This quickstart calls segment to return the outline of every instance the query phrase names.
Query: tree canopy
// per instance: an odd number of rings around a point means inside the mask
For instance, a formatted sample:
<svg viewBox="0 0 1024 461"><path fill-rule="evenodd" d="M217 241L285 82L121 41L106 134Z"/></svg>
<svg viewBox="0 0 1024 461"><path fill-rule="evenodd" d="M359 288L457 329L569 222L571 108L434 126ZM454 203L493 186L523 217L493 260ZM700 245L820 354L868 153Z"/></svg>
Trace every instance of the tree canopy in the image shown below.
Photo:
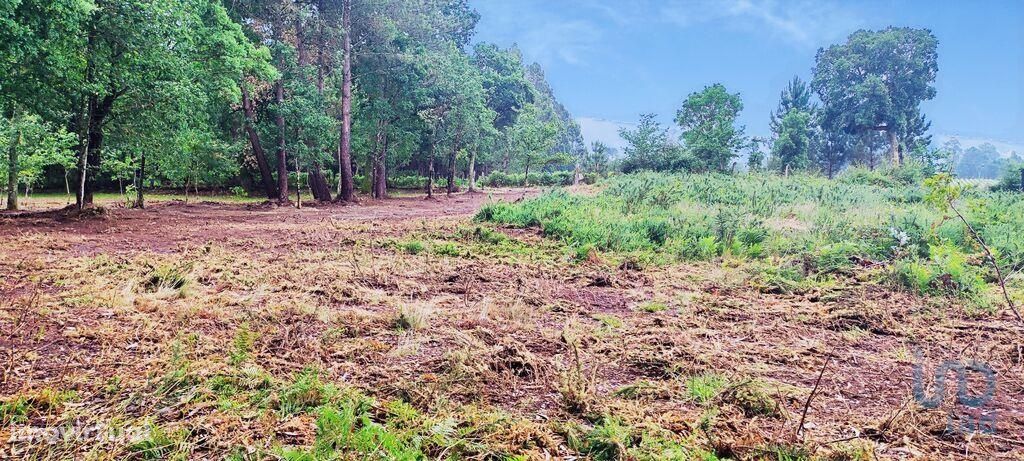
<svg viewBox="0 0 1024 461"><path fill-rule="evenodd" d="M688 153L694 157L700 168L710 171L727 171L732 160L738 156L738 151L745 147L747 142L743 126L736 126L736 120L743 107L742 99L738 93L729 93L723 85L717 83L706 87L701 91L690 94L683 103L683 107L677 113L676 122L682 130L682 138Z"/></svg>
<svg viewBox="0 0 1024 461"><path fill-rule="evenodd" d="M891 155L895 163L900 163L899 144L914 132L914 125L920 123L920 103L933 98L937 92L933 85L937 72L937 38L928 30L903 27L889 27L879 31L862 30L852 33L845 43L818 50L811 86L823 102L823 124L838 127L851 134L859 134L869 131L885 131L889 137Z"/></svg>

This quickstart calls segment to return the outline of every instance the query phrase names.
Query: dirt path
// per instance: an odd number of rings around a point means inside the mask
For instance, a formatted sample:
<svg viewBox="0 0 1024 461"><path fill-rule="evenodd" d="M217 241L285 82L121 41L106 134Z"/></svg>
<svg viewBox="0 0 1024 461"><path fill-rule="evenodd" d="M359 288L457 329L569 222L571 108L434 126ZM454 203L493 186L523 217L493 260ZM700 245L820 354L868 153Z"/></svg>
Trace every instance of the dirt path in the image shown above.
<svg viewBox="0 0 1024 461"><path fill-rule="evenodd" d="M268 238L284 241L298 239L312 244L303 228L304 224L330 222L341 227L360 222L375 224L392 223L421 219L464 218L471 216L483 205L490 202L518 200L539 193L534 189L491 189L484 193L438 194L432 200L421 197L403 197L384 200L365 200L353 205L323 204L307 204L301 209L264 204L240 204L209 202L190 203L170 202L152 204L144 210L127 209L106 204L107 217L83 219L55 219L54 211L26 213L0 212L0 236L36 235L41 238L70 242L72 251L78 254L148 250L167 253L184 245L233 241L249 237Z"/></svg>

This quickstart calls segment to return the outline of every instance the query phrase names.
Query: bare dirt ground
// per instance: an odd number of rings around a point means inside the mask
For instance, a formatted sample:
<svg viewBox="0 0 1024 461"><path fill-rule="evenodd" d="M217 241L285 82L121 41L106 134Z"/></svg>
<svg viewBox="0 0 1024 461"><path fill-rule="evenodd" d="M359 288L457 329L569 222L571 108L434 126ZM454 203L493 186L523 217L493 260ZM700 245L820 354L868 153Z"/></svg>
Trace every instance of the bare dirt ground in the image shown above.
<svg viewBox="0 0 1024 461"><path fill-rule="evenodd" d="M143 458L138 445L77 436L54 444L20 438L24 428L118 423L160 428L179 452L199 460L314 443L315 415L283 410L292 381L305 370L317 370L323 381L358 390L381 401L402 400L429 417L452 417L463 427L487 427L469 432L476 447L431 454L434 460L458 453L482 459L517 453L529 459L576 459L587 456L572 443L569 422L586 429L611 416L631 428L619 454L655 435L729 459L1024 459L1024 330L1006 313L970 313L938 301L920 298L853 277L841 284L795 293L763 289L729 261L646 266L615 255L595 255L577 263L564 249L530 231L498 229L496 236L470 219L488 200L518 200L534 191L498 190L485 194L395 199L350 206L282 208L261 205L164 203L142 210L109 209L103 216L77 219L54 214L0 214L0 401L9 403L0 430L1 457ZM947 376L936 408L924 408L914 397L915 382L927 397L937 388L933 371L944 361L965 366L965 390L958 403L956 366ZM264 374L269 384L227 394L214 382ZM706 397L695 391L695 378L724 382ZM994 434L956 429L980 421L995 421ZM20 398L25 409L17 419L11 403ZM995 387L991 400L980 398L989 383Z"/></svg>

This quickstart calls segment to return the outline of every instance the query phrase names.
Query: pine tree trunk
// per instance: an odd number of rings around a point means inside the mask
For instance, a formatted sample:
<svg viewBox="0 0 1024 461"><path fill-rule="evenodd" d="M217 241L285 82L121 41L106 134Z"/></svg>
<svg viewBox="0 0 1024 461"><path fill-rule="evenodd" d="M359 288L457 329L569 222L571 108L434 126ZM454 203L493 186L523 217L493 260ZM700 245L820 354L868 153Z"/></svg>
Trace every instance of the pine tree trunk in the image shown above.
<svg viewBox="0 0 1024 461"><path fill-rule="evenodd" d="M476 157L477 154L475 149L471 152L470 156L468 168L468 191L472 193L472 192L476 192L476 173L475 169Z"/></svg>
<svg viewBox="0 0 1024 461"><path fill-rule="evenodd" d="M255 109L244 81L241 85L242 95L243 114L245 119L244 128L249 138L254 157L255 157L264 188L265 194L269 200L275 200L278 196L277 186L274 181L266 154L263 148L258 134L255 129Z"/></svg>
<svg viewBox="0 0 1024 461"><path fill-rule="evenodd" d="M332 200L331 190L329 184L324 176L320 162L313 162L309 176L310 187L314 196L314 199L321 202L328 202Z"/></svg>
<svg viewBox="0 0 1024 461"><path fill-rule="evenodd" d="M339 173L338 200L350 202L354 199L354 189L351 160L351 128L352 116L351 109L352 87L351 50L351 0L343 0L343 22L344 34L342 42L343 54L342 60L343 76L341 102L342 108L340 134L340 143L338 155Z"/></svg>
<svg viewBox="0 0 1024 461"><path fill-rule="evenodd" d="M82 211L86 204L86 184L88 173L88 158L90 137L89 132L93 109L93 98L89 97L84 109L84 115L80 113L74 120L79 139L78 183L76 189L76 206L78 211ZM91 23L87 34L85 82L89 84L94 83L95 66L94 61L94 44L96 37L95 25ZM76 105L81 104L81 101L76 101ZM82 110L80 105L75 109Z"/></svg>
<svg viewBox="0 0 1024 461"><path fill-rule="evenodd" d="M371 173L370 184L370 188L371 196L376 199L381 199L386 197L386 156L388 144L387 130L388 120L379 120L377 124L377 131L370 161L370 169Z"/></svg>
<svg viewBox="0 0 1024 461"><path fill-rule="evenodd" d="M320 160L314 158L310 163L308 170L308 185L315 201L322 202L328 202L332 200L330 189L323 175ZM308 48L308 38L302 20L298 18L295 23L298 63L301 68L310 66L310 56ZM317 74L315 84L319 95L323 95L323 34L321 25L316 33L317 59L316 66ZM296 170L300 170L301 166L296 158L295 162ZM318 11L322 11L322 2L318 2ZM297 193L301 206L301 196Z"/></svg>
<svg viewBox="0 0 1024 461"><path fill-rule="evenodd" d="M388 148L388 138L385 125L379 154L376 155L374 168L375 168L374 182L372 187L374 197L378 199L384 199L387 195L387 181L386 183L387 173L386 163Z"/></svg>
<svg viewBox="0 0 1024 461"><path fill-rule="evenodd" d="M889 137L890 145L890 155L894 166L899 167L902 163L902 157L899 148L899 144L895 130L896 129L890 128L887 131Z"/></svg>
<svg viewBox="0 0 1024 461"><path fill-rule="evenodd" d="M137 197L135 206L140 209L145 209L144 192L144 188L146 159L145 152L141 153L140 165L137 171L137 184L136 189Z"/></svg>
<svg viewBox="0 0 1024 461"><path fill-rule="evenodd" d="M22 134L20 128L16 128L16 133L11 140L8 152L8 185L7 210L18 210L18 194L17 187L18 183L17 176L19 167L18 148L22 141Z"/></svg>
<svg viewBox="0 0 1024 461"><path fill-rule="evenodd" d="M462 133L460 128L456 133L455 141L449 157L448 168L446 193L450 196L456 190L455 183L455 171L457 160L458 149L461 142Z"/></svg>
<svg viewBox="0 0 1024 461"><path fill-rule="evenodd" d="M434 155L435 147L432 143L431 147L428 168L428 179L426 187L427 198L433 198L434 180L435 169L434 166Z"/></svg>
<svg viewBox="0 0 1024 461"><path fill-rule="evenodd" d="M286 135L286 123L283 112L284 94L283 76L276 81L274 86L275 116L275 123L277 130L277 147L276 152L277 162L278 202L283 205L289 201L288 175ZM274 40L279 43L284 42L284 23L278 18L273 22ZM285 69L285 56L278 52L277 63L278 69Z"/></svg>
<svg viewBox="0 0 1024 461"><path fill-rule="evenodd" d="M284 92L283 81L279 80L275 85L275 101L277 105L277 113L275 117L275 123L278 131L277 160L278 190L278 202L283 203L288 202L288 175L286 143L286 125L283 113L281 111L284 100Z"/></svg>
<svg viewBox="0 0 1024 461"><path fill-rule="evenodd" d="M302 206L302 202L301 189L302 188L301 181L301 169L297 157L295 157L296 179L296 207L301 210Z"/></svg>
<svg viewBox="0 0 1024 461"><path fill-rule="evenodd" d="M1023 167L1020 171L1020 190L1023 194L1024 192L1024 169Z"/></svg>
<svg viewBox="0 0 1024 461"><path fill-rule="evenodd" d="M371 165L372 174L370 180L370 192L374 199L383 199L387 198L387 147L388 149L387 127L388 123L383 121L378 125L377 138L377 146L374 150L373 161Z"/></svg>

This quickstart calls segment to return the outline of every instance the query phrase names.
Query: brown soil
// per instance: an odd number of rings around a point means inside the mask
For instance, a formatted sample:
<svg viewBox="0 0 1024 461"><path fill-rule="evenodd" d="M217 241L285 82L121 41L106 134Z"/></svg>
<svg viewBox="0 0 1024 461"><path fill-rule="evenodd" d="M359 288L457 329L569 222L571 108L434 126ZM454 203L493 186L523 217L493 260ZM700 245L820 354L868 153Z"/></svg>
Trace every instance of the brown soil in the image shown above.
<svg viewBox="0 0 1024 461"><path fill-rule="evenodd" d="M950 303L922 299L872 283L854 280L804 293L774 294L756 290L743 272L718 262L639 268L599 258L573 264L558 247L528 231L503 229L519 250L509 252L459 236L472 214L488 200L518 200L534 191L502 190L432 199L404 198L298 209L267 206L165 203L142 210L111 209L101 215L78 218L45 214L0 215L0 400L48 389L77 391L78 402L33 416L33 425L48 425L76 418L151 417L161 424L203 428L206 435L193 456L214 458L235 446L271 446L311 422L297 419L252 421L209 405L164 402L153 388L174 364L173 351L185 343L195 372L206 377L221 372L240 327L257 333L251 360L280 380L308 367L322 370L331 381L356 387L380 399L400 398L427 412L468 404L497 408L529 421L586 420L586 413L613 414L632 424L655 424L683 438L691 434L720 455L748 459L766 458L771 446L803 446L818 457L841 459L858 448L878 459L1019 459L1024 453L1023 329L1006 313L968 314ZM984 407L998 421L995 435L946 432L947 417L970 414L956 402L956 378L949 373L944 404L925 410L913 399L914 363L923 362L926 377L943 360L986 362L997 374L996 398ZM688 377L709 374L724 376L734 385L708 404L686 397ZM177 294L145 289L148 270L172 266L189 276L188 290ZM756 383L781 410L773 415L748 415L735 396L748 383ZM564 398L564 378L575 368L594 378L582 412ZM456 244L459 256L403 251L397 243L410 240ZM402 310L423 314L425 324L407 332L395 327ZM532 457L572 457L564 444L523 452ZM615 392L638 382L657 390L632 399ZM796 435L802 412L826 360L825 371L807 411L803 431ZM709 427L700 427L710 405L719 408ZM71 456L96 447L86 444L65 449ZM643 308L653 301L667 308L650 313ZM972 394L984 388L971 373ZM121 393L108 390L116 380Z"/></svg>

